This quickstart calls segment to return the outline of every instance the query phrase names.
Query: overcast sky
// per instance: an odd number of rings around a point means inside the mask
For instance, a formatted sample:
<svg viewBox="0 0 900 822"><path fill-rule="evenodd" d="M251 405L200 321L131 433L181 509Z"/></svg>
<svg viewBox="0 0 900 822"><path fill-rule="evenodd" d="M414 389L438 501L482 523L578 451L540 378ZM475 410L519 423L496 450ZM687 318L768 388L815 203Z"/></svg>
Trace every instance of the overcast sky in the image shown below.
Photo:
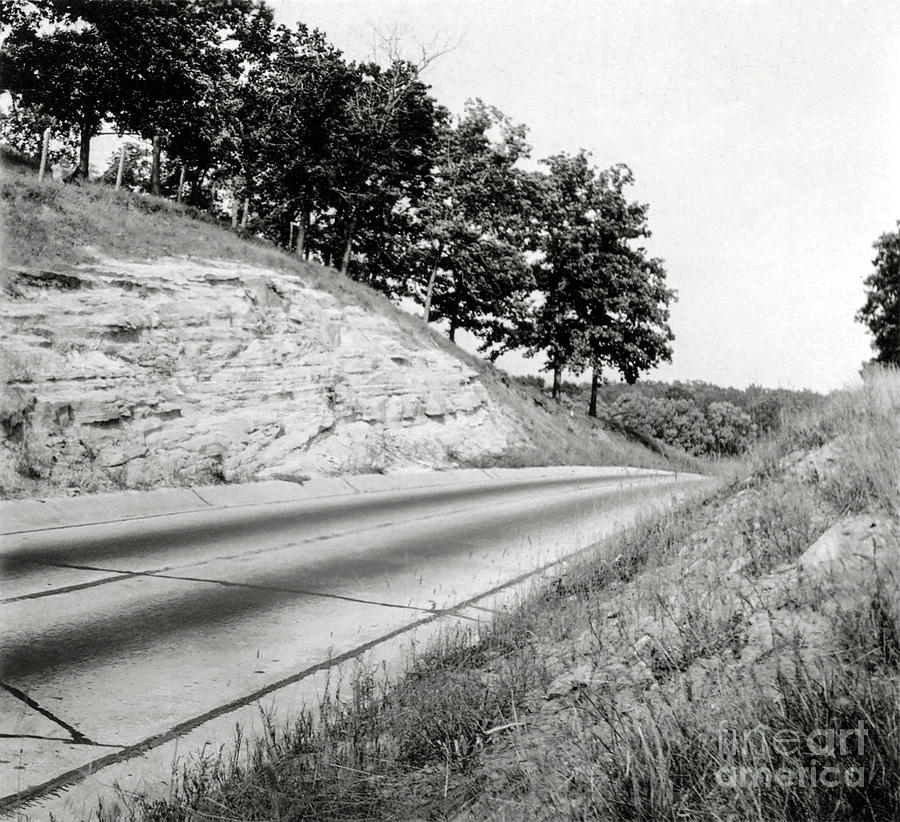
<svg viewBox="0 0 900 822"><path fill-rule="evenodd" d="M871 267L873 241L900 218L900 1L874 2L739 0L580 0L564 2L526 0L270 0L281 22L302 21L321 30L352 59L368 54L374 28L384 31L398 24L410 41L459 40L425 75L439 101L458 113L467 98L480 97L530 127L535 157L587 147L600 166L626 161L636 173L635 197L650 204L651 252L666 260L670 283L680 294L671 316L675 337L673 364L658 369L651 378L705 380L727 385L839 388L855 378L861 362L871 356L866 330L852 319L863 299L862 280ZM509 370L522 371L522 363L508 360Z"/></svg>

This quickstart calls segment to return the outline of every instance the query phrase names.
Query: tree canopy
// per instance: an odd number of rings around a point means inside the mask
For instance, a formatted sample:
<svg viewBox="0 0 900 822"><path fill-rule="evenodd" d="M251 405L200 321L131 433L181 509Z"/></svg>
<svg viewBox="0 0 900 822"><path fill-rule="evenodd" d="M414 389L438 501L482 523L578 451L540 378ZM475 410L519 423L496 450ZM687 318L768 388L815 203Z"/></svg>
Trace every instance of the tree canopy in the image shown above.
<svg viewBox="0 0 900 822"><path fill-rule="evenodd" d="M477 100L468 102L464 114L453 121L444 121L438 138L431 183L416 209L414 240L400 262L409 273L412 293L423 303L425 321L447 321L451 340L458 329L465 329L482 338L488 347L503 333L503 329L521 319L521 310L534 287L529 266L521 252L529 232L529 204L523 194L524 174L515 165L529 154L525 126L514 124L497 109Z"/></svg>
<svg viewBox="0 0 900 822"><path fill-rule="evenodd" d="M86 177L90 169L90 139L103 128L153 141L152 152L133 144L125 150L124 185L185 200L237 225L238 207L243 207L242 227L377 288L393 298L418 301L426 321L473 334L491 358L513 348L544 357L558 395L563 372L593 374L592 414L596 409L596 389L605 368L617 371L629 382L672 355L668 308L673 299L662 260L650 256L642 244L649 235L648 207L629 198L634 175L625 164L598 170L585 150L548 157L539 171L525 169L530 153L527 128L481 100L471 100L457 117L433 97L423 73L437 55L424 52L416 62L402 56L393 41L369 60L350 62L315 28L275 24L272 10L259 0L0 0L3 22L0 74L14 106L0 126L20 147L34 150L41 130L50 126L60 152L78 144L78 161ZM102 178L114 183L119 168L112 162Z"/></svg>
<svg viewBox="0 0 900 822"><path fill-rule="evenodd" d="M867 325L873 336L873 346L876 352L875 362L900 366L900 222L897 231L884 233L875 243L876 256L873 262L874 270L865 278L866 300L857 315L857 320Z"/></svg>
<svg viewBox="0 0 900 822"><path fill-rule="evenodd" d="M523 347L528 354L547 353L546 369L553 373L553 395L558 396L563 370L579 373L591 368L596 386L604 366L613 367L632 383L640 373L671 356L668 306L675 294L666 287L662 261L648 257L644 248L634 243L649 236L646 205L628 201L625 189L633 183L633 174L626 165L616 165L602 172L592 165L588 153L581 151L574 155L560 154L545 160L549 174L539 179L537 205L536 246L539 256L533 267L537 296L525 320L506 343L507 347Z"/></svg>

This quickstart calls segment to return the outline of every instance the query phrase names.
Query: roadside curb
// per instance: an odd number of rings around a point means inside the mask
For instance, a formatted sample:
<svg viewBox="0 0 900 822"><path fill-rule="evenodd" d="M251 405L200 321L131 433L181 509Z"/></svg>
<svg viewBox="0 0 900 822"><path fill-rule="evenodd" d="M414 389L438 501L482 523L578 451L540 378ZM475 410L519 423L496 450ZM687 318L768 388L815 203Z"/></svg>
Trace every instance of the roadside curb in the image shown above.
<svg viewBox="0 0 900 822"><path fill-rule="evenodd" d="M302 483L274 480L232 485L215 485L168 488L145 491L125 491L70 497L0 501L0 537L73 527L94 525L214 510L384 492L410 491L448 486L467 486L499 481L528 483L551 479L654 475L671 473L657 470L614 466L560 466L536 468L461 469L398 474L394 475L370 474L314 479Z"/></svg>

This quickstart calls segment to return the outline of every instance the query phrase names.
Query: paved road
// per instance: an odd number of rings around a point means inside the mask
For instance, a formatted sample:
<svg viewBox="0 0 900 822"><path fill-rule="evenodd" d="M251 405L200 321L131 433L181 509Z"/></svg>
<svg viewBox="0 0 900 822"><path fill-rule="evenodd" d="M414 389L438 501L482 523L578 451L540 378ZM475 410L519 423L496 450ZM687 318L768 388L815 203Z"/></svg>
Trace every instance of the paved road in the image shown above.
<svg viewBox="0 0 900 822"><path fill-rule="evenodd" d="M221 509L14 535L2 547L0 671L0 811L79 778L78 769L126 758L297 679L335 659L445 613L456 613L488 590L503 586L608 534L616 512L680 492L689 481L669 475L646 473L629 477L599 469L594 475L524 482L513 480Z"/></svg>

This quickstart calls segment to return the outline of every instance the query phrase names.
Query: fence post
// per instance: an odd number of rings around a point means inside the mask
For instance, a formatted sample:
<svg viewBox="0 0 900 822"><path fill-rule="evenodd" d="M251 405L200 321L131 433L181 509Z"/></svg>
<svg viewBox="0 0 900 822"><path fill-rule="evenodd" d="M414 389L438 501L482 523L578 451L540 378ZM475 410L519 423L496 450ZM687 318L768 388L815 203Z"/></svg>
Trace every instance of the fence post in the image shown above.
<svg viewBox="0 0 900 822"><path fill-rule="evenodd" d="M151 177L151 194L159 196L160 192L160 163L161 165L160 152L161 152L159 135L157 134L152 137L152 154Z"/></svg>
<svg viewBox="0 0 900 822"><path fill-rule="evenodd" d="M115 190L119 190L122 184L124 171L125 154L126 150L124 141L120 147L120 154L117 175L116 179Z"/></svg>
<svg viewBox="0 0 900 822"><path fill-rule="evenodd" d="M241 224L242 229L245 229L248 223L249 217L249 196L246 196L244 200L242 217Z"/></svg>
<svg viewBox="0 0 900 822"><path fill-rule="evenodd" d="M185 176L185 166L182 162L180 173L177 196L177 203L181 204L182 200L182 192L184 184Z"/></svg>
<svg viewBox="0 0 900 822"><path fill-rule="evenodd" d="M42 182L45 175L46 170L51 129L48 127L43 131L42 152L39 171L39 182Z"/></svg>

